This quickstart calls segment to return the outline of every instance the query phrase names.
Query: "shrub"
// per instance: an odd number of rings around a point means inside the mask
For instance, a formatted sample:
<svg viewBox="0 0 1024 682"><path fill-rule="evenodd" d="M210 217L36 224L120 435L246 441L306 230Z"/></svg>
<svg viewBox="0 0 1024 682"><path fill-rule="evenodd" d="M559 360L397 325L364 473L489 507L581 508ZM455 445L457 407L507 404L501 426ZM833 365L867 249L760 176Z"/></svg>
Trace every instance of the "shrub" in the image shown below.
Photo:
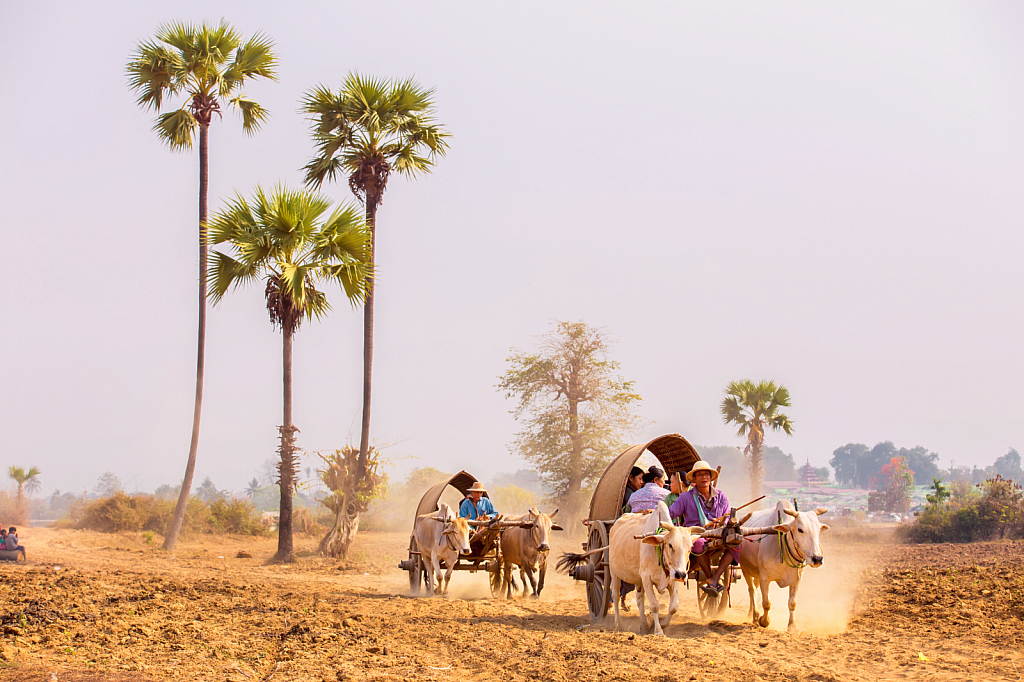
<svg viewBox="0 0 1024 682"><path fill-rule="evenodd" d="M108 497L95 500L81 499L75 502L57 523L58 527L94 530L102 532L138 532L163 533L169 525L174 513L175 501L144 494L128 495L121 490ZM248 501L231 498L221 498L209 503L193 496L188 502L182 532L195 534L210 533L233 533L251 535L266 534L266 530L260 523L252 504Z"/></svg>
<svg viewBox="0 0 1024 682"><path fill-rule="evenodd" d="M1009 538L1024 538L1024 494L1018 484L997 475L976 487L981 489L970 492L958 488L957 484L953 484L951 502L939 501L942 496L936 495L914 522L902 530L904 541L916 543L954 542L959 543ZM936 481L936 492L941 481Z"/></svg>

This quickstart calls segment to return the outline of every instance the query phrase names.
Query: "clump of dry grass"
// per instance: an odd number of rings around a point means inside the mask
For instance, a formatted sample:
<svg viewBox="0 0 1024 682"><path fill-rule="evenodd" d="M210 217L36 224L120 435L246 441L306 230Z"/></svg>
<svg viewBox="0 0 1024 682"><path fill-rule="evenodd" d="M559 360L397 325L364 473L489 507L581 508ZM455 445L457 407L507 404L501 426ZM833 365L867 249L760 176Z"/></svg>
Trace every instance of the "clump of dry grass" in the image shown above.
<svg viewBox="0 0 1024 682"><path fill-rule="evenodd" d="M57 523L57 527L94 530L107 533L148 531L163 533L169 525L175 506L175 500L167 500L144 494L129 495L123 492L118 492L109 497L92 500L83 499L75 503ZM182 532L195 534L233 533L247 535L264 535L269 531L261 523L253 505L249 501L232 498L221 498L209 503L197 497L189 498Z"/></svg>

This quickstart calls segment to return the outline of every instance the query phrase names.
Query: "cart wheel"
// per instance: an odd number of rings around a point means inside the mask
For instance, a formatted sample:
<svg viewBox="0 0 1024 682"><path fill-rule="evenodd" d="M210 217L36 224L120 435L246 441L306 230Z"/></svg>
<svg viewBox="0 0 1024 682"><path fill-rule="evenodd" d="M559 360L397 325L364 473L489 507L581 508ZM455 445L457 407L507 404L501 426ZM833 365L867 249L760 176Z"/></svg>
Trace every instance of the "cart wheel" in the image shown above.
<svg viewBox="0 0 1024 682"><path fill-rule="evenodd" d="M421 587L423 576L423 567L421 559L419 555L410 553L410 561L414 567L409 572L410 596L420 596L421 592Z"/></svg>
<svg viewBox="0 0 1024 682"><path fill-rule="evenodd" d="M494 566L489 572L489 580L492 597L496 598L500 598L504 595L503 586L503 572L504 564L500 552L496 552L495 558L493 562Z"/></svg>
<svg viewBox="0 0 1024 682"><path fill-rule="evenodd" d="M732 571L727 569L721 579L725 589L717 596L712 596L703 591L699 586L706 578L702 571L699 572L700 576L698 580L697 597L698 605L700 612L702 618L718 618L724 613L728 606L729 602L729 596L732 580Z"/></svg>
<svg viewBox="0 0 1024 682"><path fill-rule="evenodd" d="M594 554L589 557L593 573L593 579L587 583L587 594L589 610L594 623L598 623L606 616L611 592L610 573L608 562L608 549L604 551ZM587 551L601 547L608 547L609 543L607 527L602 523L599 522L592 524L588 542Z"/></svg>

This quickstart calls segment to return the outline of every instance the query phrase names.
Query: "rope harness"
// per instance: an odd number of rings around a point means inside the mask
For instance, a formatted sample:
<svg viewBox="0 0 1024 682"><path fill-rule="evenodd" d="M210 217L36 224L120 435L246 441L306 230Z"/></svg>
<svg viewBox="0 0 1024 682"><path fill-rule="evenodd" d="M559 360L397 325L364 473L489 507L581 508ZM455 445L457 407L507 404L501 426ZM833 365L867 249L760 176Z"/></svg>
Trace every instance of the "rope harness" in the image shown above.
<svg viewBox="0 0 1024 682"><path fill-rule="evenodd" d="M780 553L780 562L791 568L798 569L804 567L807 558L801 552L798 558L799 547L795 551L790 545L789 540L790 532L778 532L779 549ZM781 512L778 512L778 524L781 525Z"/></svg>
<svg viewBox="0 0 1024 682"><path fill-rule="evenodd" d="M666 578L668 578L670 574L667 566L665 565L663 555L663 547L661 543L656 546L659 567L661 567ZM656 535L660 535L666 530L659 526L655 534Z"/></svg>

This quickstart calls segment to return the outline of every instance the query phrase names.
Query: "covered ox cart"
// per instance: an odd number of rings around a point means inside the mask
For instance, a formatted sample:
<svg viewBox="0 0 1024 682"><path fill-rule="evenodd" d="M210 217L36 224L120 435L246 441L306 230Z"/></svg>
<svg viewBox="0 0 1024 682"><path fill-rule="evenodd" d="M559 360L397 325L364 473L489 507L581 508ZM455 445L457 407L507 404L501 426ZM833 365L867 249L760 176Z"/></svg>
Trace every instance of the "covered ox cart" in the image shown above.
<svg viewBox="0 0 1024 682"><path fill-rule="evenodd" d="M491 591L494 596L500 596L502 587L502 561L500 551L500 523L476 522L470 521L470 525L475 529L470 540L471 553L467 556L460 556L453 569L472 572L484 571L488 574ZM440 499L449 485L460 493L460 501L466 497L469 489L478 480L466 471L461 471L456 475L429 488L422 497L416 509L416 519L421 515L433 513L438 509ZM426 567L421 559L413 532L410 537L409 558L398 565L400 569L408 571L409 575L410 593L415 596L419 594L426 575Z"/></svg>
<svg viewBox="0 0 1024 682"><path fill-rule="evenodd" d="M617 457L609 464L598 483L592 498L586 524L589 529L587 541L582 546L586 552L609 546L610 528L621 514L629 473L645 451L655 457L666 472L688 473L701 457L689 442L679 434L668 434L629 448ZM611 578L608 566L608 550L590 555L588 561L570 570L570 577L587 582L587 598L589 610L594 623L602 620L608 612L611 590ZM716 597L709 595L700 589L696 590L698 605L702 616L717 616L728 604L730 583L736 579L734 567L722 577L726 590ZM703 579L696 568L692 566L689 578Z"/></svg>

